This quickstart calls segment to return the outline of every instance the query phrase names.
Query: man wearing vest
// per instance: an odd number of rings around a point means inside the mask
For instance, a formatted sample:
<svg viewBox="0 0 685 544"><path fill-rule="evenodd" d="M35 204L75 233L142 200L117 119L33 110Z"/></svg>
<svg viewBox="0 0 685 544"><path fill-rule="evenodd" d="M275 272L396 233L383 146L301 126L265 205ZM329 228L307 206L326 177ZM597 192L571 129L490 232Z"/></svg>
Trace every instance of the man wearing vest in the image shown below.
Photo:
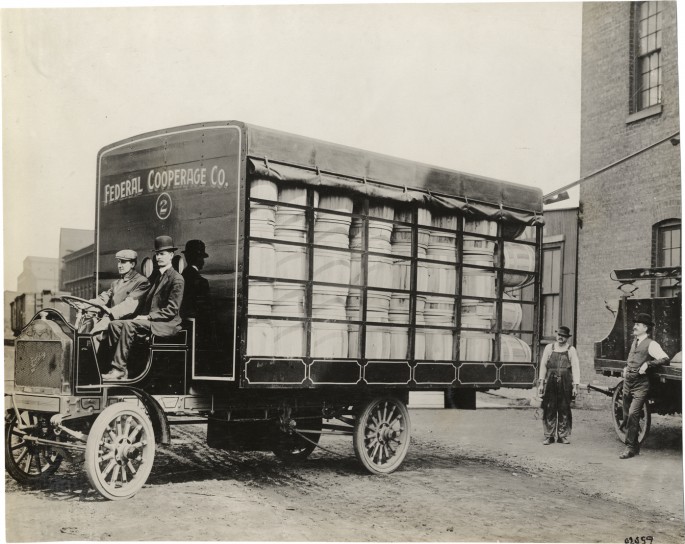
<svg viewBox="0 0 685 544"><path fill-rule="evenodd" d="M109 323L108 332L109 347L115 351L112 361L112 370L101 377L105 381L128 379L127 362L132 344L147 338L151 333L160 337L171 336L179 332L181 321L179 311L183 296L184 286L184 278L171 266L174 253L178 248L174 246L172 238L168 236L160 236L155 239L155 259L159 269L150 276L151 287L143 298L139 316L129 320L116 320Z"/></svg>
<svg viewBox="0 0 685 544"><path fill-rule="evenodd" d="M649 314L639 313L634 320L633 333L635 337L623 373L624 380L623 389L623 421L627 426L627 432L625 442L627 449L619 455L619 459L631 458L639 454L639 442L638 438L640 413L647 399L649 388L649 381L647 370L660 366L668 362L669 358L657 342L648 337L654 325Z"/></svg>

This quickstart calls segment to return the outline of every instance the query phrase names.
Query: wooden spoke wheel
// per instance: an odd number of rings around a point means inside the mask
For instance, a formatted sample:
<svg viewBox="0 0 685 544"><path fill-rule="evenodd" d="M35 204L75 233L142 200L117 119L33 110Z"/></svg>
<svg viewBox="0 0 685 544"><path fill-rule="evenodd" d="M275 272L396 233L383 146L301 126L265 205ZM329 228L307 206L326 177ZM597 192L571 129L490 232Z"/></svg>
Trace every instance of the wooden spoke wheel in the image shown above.
<svg viewBox="0 0 685 544"><path fill-rule="evenodd" d="M21 411L18 420L16 414L12 414L6 422L5 433L5 466L8 473L18 482L24 484L33 484L41 482L56 471L62 462L62 457L53 446L38 444L30 438L42 438L55 440L54 433L47 429L47 422L41 422L37 416L26 411Z"/></svg>
<svg viewBox="0 0 685 544"><path fill-rule="evenodd" d="M622 443L625 443L627 431L627 421L626 427L621 428L623 421L623 381L621 381L615 389L612 398L612 412L615 432ZM644 403L640 416L638 438L639 443L643 442L648 434L651 424L651 414L649 409L648 402Z"/></svg>
<svg viewBox="0 0 685 544"><path fill-rule="evenodd" d="M405 404L396 398L389 398L374 399L363 406L356 419L353 435L353 443L356 457L369 472L376 474L389 474L396 470L402 463L407 453L410 441L410 420L408 411Z"/></svg>
<svg viewBox="0 0 685 544"><path fill-rule="evenodd" d="M301 426L302 432L302 436L295 434L287 434L279 430L276 437L276 443L272 451L276 456L285 461L302 461L308 458L309 456L316 448L320 439L323 421L322 418L315 418L303 418L298 425L298 431ZM312 433L303 432L308 430L318 432Z"/></svg>
<svg viewBox="0 0 685 544"><path fill-rule="evenodd" d="M153 465L155 450L155 437L151 421L143 409L135 405L123 402L110 405L95 420L87 439L85 458L85 467L89 480L95 489L104 497L111 500L125 499L134 495L146 482Z"/></svg>

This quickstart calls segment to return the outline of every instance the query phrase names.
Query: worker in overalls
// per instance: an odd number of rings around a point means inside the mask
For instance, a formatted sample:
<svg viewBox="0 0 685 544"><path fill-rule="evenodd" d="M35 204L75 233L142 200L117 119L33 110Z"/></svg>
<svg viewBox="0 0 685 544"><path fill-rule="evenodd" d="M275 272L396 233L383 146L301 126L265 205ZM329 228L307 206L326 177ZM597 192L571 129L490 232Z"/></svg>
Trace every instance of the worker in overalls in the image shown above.
<svg viewBox="0 0 685 544"><path fill-rule="evenodd" d="M546 346L541 359L538 388L538 393L542 398L544 439L543 445L552 444L557 439L559 443L568 444L572 426L571 401L577 395L580 379L579 361L576 349L569 344L570 330L567 326L560 326L556 333L556 341Z"/></svg>

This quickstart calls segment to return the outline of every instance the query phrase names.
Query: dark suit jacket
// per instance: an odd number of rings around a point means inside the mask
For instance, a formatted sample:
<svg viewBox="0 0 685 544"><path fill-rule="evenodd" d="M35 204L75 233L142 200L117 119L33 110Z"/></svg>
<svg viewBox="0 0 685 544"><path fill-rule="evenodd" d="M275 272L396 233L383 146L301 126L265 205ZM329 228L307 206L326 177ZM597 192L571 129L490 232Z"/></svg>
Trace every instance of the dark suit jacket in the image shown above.
<svg viewBox="0 0 685 544"><path fill-rule="evenodd" d="M150 277L151 288L146 295L141 315L149 315L152 333L158 336L171 336L179 332L181 321L179 310L183 298L184 278L171 267L160 277L158 271Z"/></svg>
<svg viewBox="0 0 685 544"><path fill-rule="evenodd" d="M132 270L127 275L112 282L110 289L104 291L91 302L99 302L110 308L112 312L112 319L123 319L131 317L135 314L141 300L144 297L150 286L147 278Z"/></svg>
<svg viewBox="0 0 685 544"><path fill-rule="evenodd" d="M201 276L200 272L192 266L188 266L183 271L182 275L185 281L184 293L180 313L183 318L196 317L205 310L207 310L209 289L209 284L207 279Z"/></svg>

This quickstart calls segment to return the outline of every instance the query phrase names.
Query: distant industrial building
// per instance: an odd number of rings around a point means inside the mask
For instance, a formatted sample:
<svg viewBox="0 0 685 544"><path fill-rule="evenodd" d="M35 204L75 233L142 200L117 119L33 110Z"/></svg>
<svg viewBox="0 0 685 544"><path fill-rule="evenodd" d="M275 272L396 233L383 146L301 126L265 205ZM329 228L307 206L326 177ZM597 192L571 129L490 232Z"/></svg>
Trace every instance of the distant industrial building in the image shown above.
<svg viewBox="0 0 685 544"><path fill-rule="evenodd" d="M71 291L73 295L80 296L68 288L66 284L67 279L66 268L69 257L75 252L82 250L85 246L91 246L94 242L94 230L90 229L78 229L62 228L60 231L60 237L58 258L60 263L59 282L59 289L62 291Z"/></svg>
<svg viewBox="0 0 685 544"><path fill-rule="evenodd" d="M94 243L70 253L63 257L62 280L62 290L82 298L89 299L95 297L95 264Z"/></svg>
<svg viewBox="0 0 685 544"><path fill-rule="evenodd" d="M27 256L23 262L23 269L17 279L17 291L20 293L32 293L44 291L57 291L59 283L59 262L57 258L51 257L43 257Z"/></svg>

